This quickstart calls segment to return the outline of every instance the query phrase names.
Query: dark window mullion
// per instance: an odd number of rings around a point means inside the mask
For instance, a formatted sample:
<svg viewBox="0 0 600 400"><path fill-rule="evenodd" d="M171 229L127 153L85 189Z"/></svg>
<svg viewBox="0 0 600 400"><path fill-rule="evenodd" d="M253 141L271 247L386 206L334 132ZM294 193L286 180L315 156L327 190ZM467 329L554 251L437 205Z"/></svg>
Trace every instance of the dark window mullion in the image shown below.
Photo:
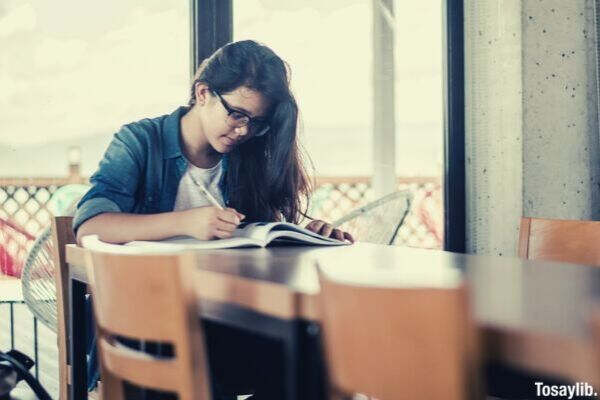
<svg viewBox="0 0 600 400"><path fill-rule="evenodd" d="M463 0L444 0L443 19L444 53L444 173L444 249L450 251L464 253L466 249L466 207L465 174L465 110L464 67L464 27Z"/></svg>
<svg viewBox="0 0 600 400"><path fill-rule="evenodd" d="M192 76L202 60L208 57L217 49L227 43L231 42L233 37L233 27L232 0L190 0L191 26L191 64Z"/></svg>

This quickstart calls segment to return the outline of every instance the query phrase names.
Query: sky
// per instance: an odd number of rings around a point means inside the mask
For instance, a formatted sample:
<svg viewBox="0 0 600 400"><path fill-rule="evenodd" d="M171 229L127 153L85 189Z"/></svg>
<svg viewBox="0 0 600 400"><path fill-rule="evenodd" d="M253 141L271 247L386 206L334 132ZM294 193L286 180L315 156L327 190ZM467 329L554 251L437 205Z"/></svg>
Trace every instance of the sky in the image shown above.
<svg viewBox="0 0 600 400"><path fill-rule="evenodd" d="M70 141L100 135L110 136L123 124L143 118L162 115L187 102L189 90L189 13L187 0L53 0L1 0L0 6L0 160L4 148L16 149L59 141ZM234 39L256 39L270 46L289 63L292 71L292 85L301 109L303 125L302 139L319 171L329 174L340 174L347 170L354 174L369 174L371 166L372 90L372 2L367 0L234 0ZM395 10L396 44L396 143L399 169L408 174L431 175L441 163L442 142L441 31L441 1L421 2L397 1Z"/></svg>
<svg viewBox="0 0 600 400"><path fill-rule="evenodd" d="M46 141L84 136L113 131L121 125L139 118L164 114L187 99L189 78L189 31L187 2L179 0L157 1L121 1L59 0L50 2L45 0L2 0L0 8L0 129L0 143L15 145L40 143Z"/></svg>

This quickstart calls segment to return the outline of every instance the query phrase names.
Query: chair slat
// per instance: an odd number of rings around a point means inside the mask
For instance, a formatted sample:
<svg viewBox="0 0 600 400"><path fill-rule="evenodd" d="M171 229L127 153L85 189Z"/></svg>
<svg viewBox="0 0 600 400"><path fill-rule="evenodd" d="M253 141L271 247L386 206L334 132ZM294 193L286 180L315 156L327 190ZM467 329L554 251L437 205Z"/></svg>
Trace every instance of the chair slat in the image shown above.
<svg viewBox="0 0 600 400"><path fill-rule="evenodd" d="M112 400L121 396L122 382L127 381L151 389L172 391L181 399L208 400L210 395L206 356L193 285L192 273L197 264L194 254L136 256L87 251L86 264L92 290L102 380L103 398ZM172 345L174 349L174 357L166 359L151 356L141 351L117 345L114 338L120 336L139 341L151 340Z"/></svg>
<svg viewBox="0 0 600 400"><path fill-rule="evenodd" d="M555 219L527 218L523 217L521 221L521 228L519 238L519 256L523 258L568 262L587 265L600 266L600 247L598 243L600 236L600 221L560 220Z"/></svg>

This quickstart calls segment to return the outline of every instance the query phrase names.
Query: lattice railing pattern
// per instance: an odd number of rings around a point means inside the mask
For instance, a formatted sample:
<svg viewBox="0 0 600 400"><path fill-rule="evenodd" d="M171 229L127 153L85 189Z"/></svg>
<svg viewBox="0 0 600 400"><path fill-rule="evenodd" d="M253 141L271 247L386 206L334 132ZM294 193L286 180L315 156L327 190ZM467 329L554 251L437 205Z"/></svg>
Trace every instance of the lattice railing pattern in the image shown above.
<svg viewBox="0 0 600 400"><path fill-rule="evenodd" d="M398 244L418 247L441 248L443 223L441 187L439 178L424 177L398 178L398 189L409 189L413 195L411 210L399 232ZM0 218L10 219L34 236L50 223L51 214L47 207L48 200L59 187L70 182L66 178L24 179L0 179ZM317 177L316 188L311 199L309 214L315 218L331 221L335 220L354 209L374 200L369 177Z"/></svg>
<svg viewBox="0 0 600 400"><path fill-rule="evenodd" d="M0 274L6 274L19 277L30 248L34 241L37 234L50 223L51 214L48 208L49 201L55 191L63 185L72 182L68 179L62 178L0 178Z"/></svg>
<svg viewBox="0 0 600 400"><path fill-rule="evenodd" d="M414 247L433 248L441 248L443 240L443 205L440 179L432 177L417 177L413 178L398 178L398 190L409 190L413 196L410 211L398 233L396 244ZM309 215L314 218L329 221L333 221L353 210L374 200L374 194L368 177L338 177L332 178L322 177L316 179L316 188L309 204Z"/></svg>
<svg viewBox="0 0 600 400"><path fill-rule="evenodd" d="M47 208L47 204L52 195L59 187L55 185L41 186L36 186L32 185L24 186L8 185L10 186L0 186L0 217L14 221L22 227L28 232L35 235L49 223L51 214Z"/></svg>

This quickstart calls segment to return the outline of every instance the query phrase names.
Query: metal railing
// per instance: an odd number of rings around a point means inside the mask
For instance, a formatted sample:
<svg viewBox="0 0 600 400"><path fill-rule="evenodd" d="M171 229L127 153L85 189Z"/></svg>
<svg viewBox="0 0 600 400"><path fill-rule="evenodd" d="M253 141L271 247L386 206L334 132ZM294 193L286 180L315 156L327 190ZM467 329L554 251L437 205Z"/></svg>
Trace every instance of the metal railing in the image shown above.
<svg viewBox="0 0 600 400"><path fill-rule="evenodd" d="M0 301L0 310L2 305L8 305L9 309L9 321L10 343L10 350L15 349L15 331L14 308L15 304L25 305L24 301L4 301ZM38 340L37 325L38 327L37 319L32 315L33 321L33 330L34 328L33 345L34 349L33 356L35 371L34 376L39 379L38 351ZM2 315L1 310L0 311L0 315Z"/></svg>
<svg viewBox="0 0 600 400"><path fill-rule="evenodd" d="M441 179L437 177L399 177L397 181L397 190L409 190L412 195L411 209L398 233L397 245L404 245L413 247L436 248L441 249L443 241L443 208ZM314 218L329 221L335 220L355 209L375 200L369 177L318 177L316 180L315 189L309 205L309 215Z"/></svg>
<svg viewBox="0 0 600 400"><path fill-rule="evenodd" d="M50 219L51 214L47 207L48 202L55 191L62 186L68 183L67 179L44 178L26 178L22 179L12 178L0 178L0 218L4 218L12 220L16 222L30 233L35 234L41 230Z"/></svg>
<svg viewBox="0 0 600 400"><path fill-rule="evenodd" d="M46 388L51 393L58 394L58 351L56 343L56 335L46 329L40 336L40 329L44 329L30 312L23 300L0 300L0 350L16 349L31 357L35 363L32 373Z"/></svg>
<svg viewBox="0 0 600 400"><path fill-rule="evenodd" d="M47 202L56 190L65 184L86 182L85 178L74 176L68 178L0 178L0 217L14 221L31 234L38 234L50 221L51 214L47 208ZM442 217L441 185L439 177L400 177L397 181L398 189L411 190L413 197L411 211L399 233L401 240L399 244L417 247L441 248L443 221ZM309 215L315 218L331 221L375 199L370 184L370 178L366 176L328 177L321 176L315 179L315 188L309 206Z"/></svg>

